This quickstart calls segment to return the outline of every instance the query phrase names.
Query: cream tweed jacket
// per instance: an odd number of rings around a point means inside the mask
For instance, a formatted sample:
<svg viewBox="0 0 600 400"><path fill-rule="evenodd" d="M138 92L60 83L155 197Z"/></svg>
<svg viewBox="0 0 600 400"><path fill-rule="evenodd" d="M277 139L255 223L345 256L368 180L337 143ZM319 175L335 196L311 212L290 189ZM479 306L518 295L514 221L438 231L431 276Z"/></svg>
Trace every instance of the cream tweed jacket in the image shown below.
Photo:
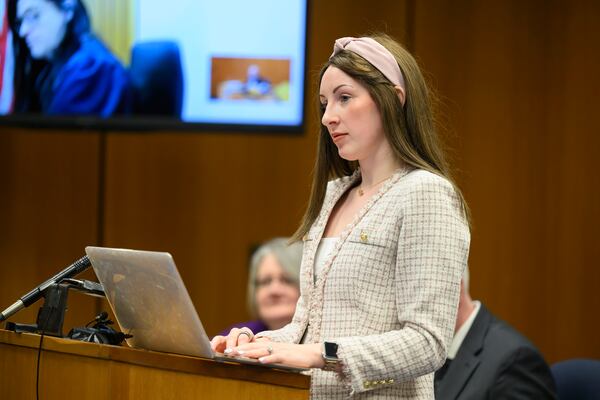
<svg viewBox="0 0 600 400"><path fill-rule="evenodd" d="M453 333L459 297L460 280L467 263L470 235L457 194L447 180L424 170L405 169L397 171L368 202L341 234L317 281L313 278L315 254L332 209L343 194L358 181L360 172L329 182L321 213L305 237L300 282L301 295L292 322L280 330L264 332L257 336L266 336L275 341L298 343L332 341L338 344L338 355L343 365L343 373L312 370L311 399L434 399L433 372L443 364Z"/></svg>

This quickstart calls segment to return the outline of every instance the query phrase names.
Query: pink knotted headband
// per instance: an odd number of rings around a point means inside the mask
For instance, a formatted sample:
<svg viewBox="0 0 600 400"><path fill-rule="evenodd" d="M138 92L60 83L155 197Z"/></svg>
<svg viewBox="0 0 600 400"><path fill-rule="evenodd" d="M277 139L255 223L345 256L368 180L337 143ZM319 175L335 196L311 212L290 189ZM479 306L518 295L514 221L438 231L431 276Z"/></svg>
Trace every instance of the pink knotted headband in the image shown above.
<svg viewBox="0 0 600 400"><path fill-rule="evenodd" d="M367 37L358 38L350 37L343 37L335 41L333 53L331 54L330 58L343 50L351 51L364 58L377 69L392 83L403 93L400 97L403 106L405 97L405 85L404 78L395 57L382 45L374 39Z"/></svg>

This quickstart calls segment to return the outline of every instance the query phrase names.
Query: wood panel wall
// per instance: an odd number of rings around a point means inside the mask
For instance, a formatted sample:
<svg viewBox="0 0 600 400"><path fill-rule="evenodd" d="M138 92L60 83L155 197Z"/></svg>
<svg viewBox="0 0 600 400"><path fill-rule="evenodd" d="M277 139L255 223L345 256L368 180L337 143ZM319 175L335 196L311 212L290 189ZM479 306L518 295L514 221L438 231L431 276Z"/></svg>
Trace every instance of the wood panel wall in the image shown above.
<svg viewBox="0 0 600 400"><path fill-rule="evenodd" d="M28 292L85 254L83 246L98 243L98 182L100 177L99 164L99 134L94 132L69 132L25 130L0 126L0 307L4 309ZM70 295L69 308L65 325L67 332L70 327L83 325L93 318L96 301L92 298L76 293ZM17 314L11 321L34 324L41 301ZM90 271L81 276L89 280L95 278Z"/></svg>
<svg viewBox="0 0 600 400"><path fill-rule="evenodd" d="M246 319L245 294L249 248L270 237L291 234L297 225L307 200L316 141L317 123L314 116L315 75L320 64L330 55L334 38L382 29L404 42L416 55L442 97L445 139L453 151L457 177L472 208L474 223L470 261L472 294L536 342L550 362L581 356L600 358L600 343L597 339L600 278L597 265L598 186L592 163L598 152L594 97L599 88L599 4L592 1L404 1L359 2L351 7L342 0L312 1L309 14L307 128L301 135L236 132L82 132L0 128L0 307L4 307L83 253L88 244L171 251L208 333L213 334L233 322ZM85 301L71 302L71 323L86 322L101 305ZM20 322L32 322L37 305L16 316Z"/></svg>
<svg viewBox="0 0 600 400"><path fill-rule="evenodd" d="M597 2L529 1L440 2L415 2L414 50L432 76L445 102L444 115L454 144L460 181L473 212L473 230L470 262L472 294L486 303L490 309L531 338L551 361L573 357L600 356L600 342L592 332L600 330L600 298L596 292L600 279L598 256L599 189L593 163L599 149L598 130L592 116L596 113L594 98L600 87L597 71L600 66L600 31L597 24L600 8Z"/></svg>

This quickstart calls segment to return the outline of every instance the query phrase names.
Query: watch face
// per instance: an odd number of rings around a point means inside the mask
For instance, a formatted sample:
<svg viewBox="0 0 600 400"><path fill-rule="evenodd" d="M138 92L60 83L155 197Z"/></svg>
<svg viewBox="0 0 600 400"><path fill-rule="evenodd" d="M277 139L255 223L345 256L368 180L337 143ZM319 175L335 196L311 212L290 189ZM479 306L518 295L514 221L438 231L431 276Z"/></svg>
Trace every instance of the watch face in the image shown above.
<svg viewBox="0 0 600 400"><path fill-rule="evenodd" d="M338 347L337 343L331 342L324 342L324 346L325 354L328 358L329 357L337 358L337 351Z"/></svg>

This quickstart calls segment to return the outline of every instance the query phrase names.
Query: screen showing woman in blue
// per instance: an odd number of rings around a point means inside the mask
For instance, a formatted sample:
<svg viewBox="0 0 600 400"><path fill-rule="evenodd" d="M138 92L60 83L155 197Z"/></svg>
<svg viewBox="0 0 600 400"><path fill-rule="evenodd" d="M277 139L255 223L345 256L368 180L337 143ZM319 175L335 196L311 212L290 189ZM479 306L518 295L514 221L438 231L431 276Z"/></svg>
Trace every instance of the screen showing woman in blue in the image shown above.
<svg viewBox="0 0 600 400"><path fill-rule="evenodd" d="M127 112L131 102L129 81L127 72L117 59L90 31L90 22L85 8L79 0L10 0L9 5L9 17L11 21L11 27L17 39L15 53L15 95L14 112L39 112L50 115L94 115L105 117Z"/></svg>
<svg viewBox="0 0 600 400"><path fill-rule="evenodd" d="M31 121L42 124L50 120L47 116L87 117L55 119L51 121L90 121L95 124L121 124L125 127L133 127L149 118L162 121L174 127L190 124L285 128L301 128L304 116L304 101L307 0L232 0L225 2L181 0L174 7L166 7L162 0L1 0L6 2L10 30L0 37L0 50L6 49L6 73L0 88L4 99L0 104L0 122Z"/></svg>

